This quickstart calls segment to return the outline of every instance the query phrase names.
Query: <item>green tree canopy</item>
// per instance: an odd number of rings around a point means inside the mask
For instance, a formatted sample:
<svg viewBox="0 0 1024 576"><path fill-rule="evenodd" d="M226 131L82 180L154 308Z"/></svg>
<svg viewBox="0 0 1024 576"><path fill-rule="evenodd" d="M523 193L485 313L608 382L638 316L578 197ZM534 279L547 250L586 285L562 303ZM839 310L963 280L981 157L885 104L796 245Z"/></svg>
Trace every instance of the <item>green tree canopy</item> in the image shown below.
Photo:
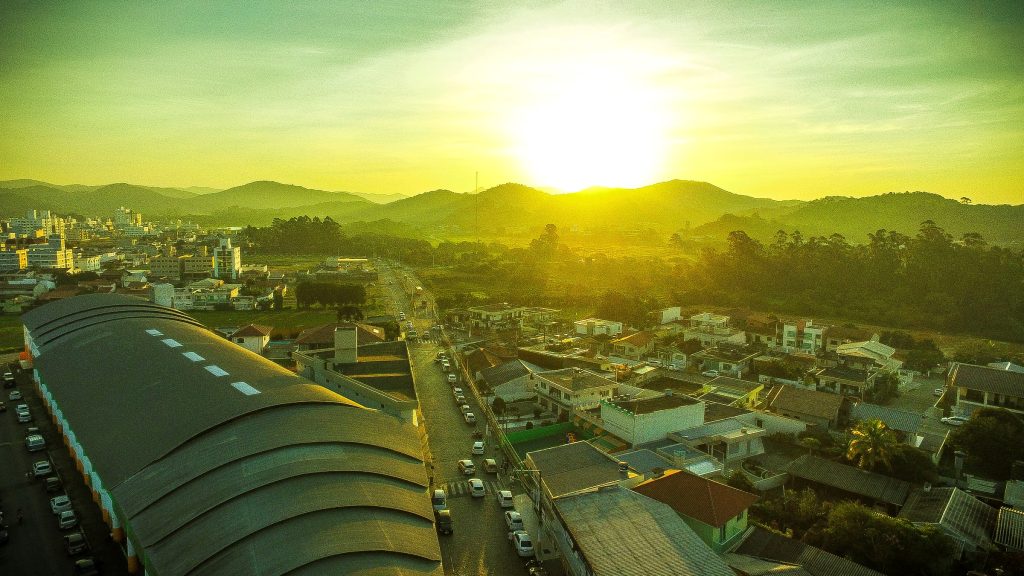
<svg viewBox="0 0 1024 576"><path fill-rule="evenodd" d="M852 437L848 446L846 457L857 464L860 468L870 470L881 464L887 469L891 468L893 455L898 442L896 435L881 420L867 420L857 424L850 432Z"/></svg>

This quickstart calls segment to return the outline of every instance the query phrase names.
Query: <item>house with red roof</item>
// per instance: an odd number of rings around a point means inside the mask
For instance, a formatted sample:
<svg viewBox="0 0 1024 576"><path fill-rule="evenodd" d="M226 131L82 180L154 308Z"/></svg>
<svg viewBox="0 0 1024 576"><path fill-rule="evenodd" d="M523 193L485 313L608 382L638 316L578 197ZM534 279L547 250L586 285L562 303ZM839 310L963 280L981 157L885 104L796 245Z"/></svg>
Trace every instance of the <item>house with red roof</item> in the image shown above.
<svg viewBox="0 0 1024 576"><path fill-rule="evenodd" d="M683 471L671 470L663 475L633 486L634 491L670 506L698 536L706 544L717 553L722 553L741 537L747 528L748 517L747 510L759 498L754 494Z"/></svg>
<svg viewBox="0 0 1024 576"><path fill-rule="evenodd" d="M273 327L255 324L250 324L233 332L227 339L250 351L262 355L264 349L268 344Z"/></svg>

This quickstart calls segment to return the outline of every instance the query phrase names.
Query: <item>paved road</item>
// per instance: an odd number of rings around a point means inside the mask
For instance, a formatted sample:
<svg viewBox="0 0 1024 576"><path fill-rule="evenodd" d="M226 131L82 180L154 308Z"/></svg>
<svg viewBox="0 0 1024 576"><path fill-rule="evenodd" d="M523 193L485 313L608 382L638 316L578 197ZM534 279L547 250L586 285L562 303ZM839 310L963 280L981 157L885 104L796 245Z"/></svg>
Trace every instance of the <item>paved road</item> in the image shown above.
<svg viewBox="0 0 1024 576"><path fill-rule="evenodd" d="M480 574L517 576L525 574L524 560L518 557L508 539L502 511L497 501L495 491L504 486L496 474L487 474L482 471L483 458L493 458L501 462L491 438L485 438L486 454L471 456L474 426L466 424L439 364L433 361L442 344L432 341L410 342L410 353L415 373L417 393L427 432L435 486L446 490L455 528L453 536L440 536L441 547L446 574L453 576L474 576ZM412 309L405 287L420 285L410 272L402 270L392 272L382 267L381 279L398 312L405 312L421 335L427 332L433 323L433 318L422 317ZM481 498L468 495L467 476L462 475L456 465L459 459L472 459L478 468L477 477L484 481L487 494ZM467 401L474 413L480 414L480 407L466 390ZM460 375L460 387L467 388Z"/></svg>

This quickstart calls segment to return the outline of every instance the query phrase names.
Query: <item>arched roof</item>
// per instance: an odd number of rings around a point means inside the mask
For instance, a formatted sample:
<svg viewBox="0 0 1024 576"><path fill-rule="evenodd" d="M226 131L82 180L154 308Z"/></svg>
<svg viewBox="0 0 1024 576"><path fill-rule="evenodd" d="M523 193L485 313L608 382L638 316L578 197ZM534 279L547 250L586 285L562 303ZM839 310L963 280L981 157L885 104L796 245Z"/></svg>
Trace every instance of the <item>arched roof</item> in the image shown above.
<svg viewBox="0 0 1024 576"><path fill-rule="evenodd" d="M53 403L113 499L114 506L150 572L162 576L182 574L329 574L441 574L440 554L417 430L377 411L366 409L214 334L186 314L121 294L96 294L60 300L26 313L23 318L35 365Z"/></svg>

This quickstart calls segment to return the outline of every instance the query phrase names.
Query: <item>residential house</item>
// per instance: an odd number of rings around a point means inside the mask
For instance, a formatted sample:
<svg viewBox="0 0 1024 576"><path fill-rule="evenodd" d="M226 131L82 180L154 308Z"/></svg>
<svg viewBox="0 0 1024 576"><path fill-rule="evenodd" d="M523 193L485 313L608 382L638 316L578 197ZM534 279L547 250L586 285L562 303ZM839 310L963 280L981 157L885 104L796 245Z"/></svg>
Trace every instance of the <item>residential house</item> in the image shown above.
<svg viewBox="0 0 1024 576"><path fill-rule="evenodd" d="M826 352L835 352L840 345L872 340L877 341L878 335L868 330L852 326L831 326L826 334L826 344L825 348Z"/></svg>
<svg viewBox="0 0 1024 576"><path fill-rule="evenodd" d="M736 418L728 418L717 420L711 420L705 415L705 424L675 431L668 434L669 439L706 454L721 463L721 467L728 469L738 465L747 458L761 454L765 451L762 439L766 434L765 430Z"/></svg>
<svg viewBox="0 0 1024 576"><path fill-rule="evenodd" d="M723 559L742 576L769 575L791 576L884 576L883 574L805 543L759 527L751 527L747 532L733 552L723 555Z"/></svg>
<svg viewBox="0 0 1024 576"><path fill-rule="evenodd" d="M634 491L668 505L677 513L705 544L717 553L721 553L735 543L746 532L748 519L747 510L759 498L755 495L684 471L672 470L659 477L648 480L633 487Z"/></svg>
<svg viewBox="0 0 1024 576"><path fill-rule="evenodd" d="M915 447L920 445L922 438L918 435L923 418L922 413L911 412L864 402L857 402L850 410L850 420L860 422L871 420L880 420L890 429L894 431L902 442Z"/></svg>
<svg viewBox="0 0 1024 576"><path fill-rule="evenodd" d="M863 399L867 391L873 391L877 372L871 372L849 368L841 366L821 368L812 373L816 380L816 390Z"/></svg>
<svg viewBox="0 0 1024 576"><path fill-rule="evenodd" d="M477 381L485 385L480 387L486 390L485 394L492 402L494 398L500 398L507 403L536 397L537 393L534 389L534 373L544 370L538 367L530 365L521 360L515 359L480 371L477 376Z"/></svg>
<svg viewBox="0 0 1024 576"><path fill-rule="evenodd" d="M878 474L815 456L804 454L789 464L787 470L795 487L809 486L824 490L836 498L858 500L870 505L877 505L883 507L891 514L899 510L907 499L911 486L909 482Z"/></svg>
<svg viewBox="0 0 1024 576"><path fill-rule="evenodd" d="M335 344L335 332L340 325L355 325L357 330L358 346L364 346L385 341L384 329L373 325L361 323L330 323L303 330L294 341L295 349L300 352L320 349L333 348Z"/></svg>
<svg viewBox="0 0 1024 576"><path fill-rule="evenodd" d="M651 355L655 347L656 339L653 333L645 331L641 331L611 341L612 355L632 360L638 361Z"/></svg>
<svg viewBox="0 0 1024 576"><path fill-rule="evenodd" d="M775 316L764 314L759 314L751 313L746 316L744 331L747 344L773 349L779 346L780 339L779 330L779 321Z"/></svg>
<svg viewBox="0 0 1024 576"><path fill-rule="evenodd" d="M994 541L1001 549L1013 552L1024 552L1024 510L1015 509L1003 506L999 509L996 524Z"/></svg>
<svg viewBox="0 0 1024 576"><path fill-rule="evenodd" d="M538 405L559 415L570 414L576 410L597 408L602 400L609 398L616 394L618 383L586 370L575 368L563 369L537 373L535 377L535 386L538 397Z"/></svg>
<svg viewBox="0 0 1024 576"><path fill-rule="evenodd" d="M812 320L785 320L780 323L781 335L779 344L782 350L787 352L796 350L816 355L824 349L826 342L826 336L829 326L815 325Z"/></svg>
<svg viewBox="0 0 1024 576"><path fill-rule="evenodd" d="M704 422L704 404L690 397L675 395L670 388L669 394L652 398L640 399L611 398L601 401L600 411L603 427L606 431L626 441L632 446L665 439L668 433L683 427L699 426Z"/></svg>
<svg viewBox="0 0 1024 576"><path fill-rule="evenodd" d="M919 525L927 525L939 527L957 544L958 556L994 549L993 540L998 511L982 501L958 488L931 488L927 491L919 489L912 492L898 516Z"/></svg>
<svg viewBox="0 0 1024 576"><path fill-rule="evenodd" d="M778 385L767 394L763 407L766 410L784 416L817 425L823 429L836 429L840 422L840 413L843 402L843 396L812 390L807 390L785 385Z"/></svg>
<svg viewBox="0 0 1024 576"><path fill-rule="evenodd" d="M487 345L468 351L463 351L462 355L466 366L469 371L475 378L480 379L482 371L499 366L507 362L517 359L515 351L496 346Z"/></svg>
<svg viewBox="0 0 1024 576"><path fill-rule="evenodd" d="M746 337L743 331L730 326L730 317L723 315L704 312L689 317L689 327L684 330L683 334L684 340L698 340L705 349L723 343L742 345L746 343Z"/></svg>
<svg viewBox="0 0 1024 576"><path fill-rule="evenodd" d="M977 409L990 407L1007 409L1017 413L1024 413L1024 373L963 363L954 363L947 376L947 386L956 389L956 413L963 415L968 415Z"/></svg>
<svg viewBox="0 0 1024 576"><path fill-rule="evenodd" d="M705 349L692 354L688 360L690 364L699 366L702 371L711 370L716 370L722 375L732 375L740 378L749 371L753 361L759 354L756 349L745 346L729 344L720 344L716 347Z"/></svg>
<svg viewBox="0 0 1024 576"><path fill-rule="evenodd" d="M273 330L273 327L256 324L250 324L241 328L228 336L228 339L254 353L262 355L265 347L270 340L270 335Z"/></svg>
<svg viewBox="0 0 1024 576"><path fill-rule="evenodd" d="M764 389L764 383L739 379L726 376L718 376L705 384L709 390L704 394L714 394L713 400L732 405L746 407L756 407L759 403L759 395Z"/></svg>
<svg viewBox="0 0 1024 576"><path fill-rule="evenodd" d="M629 467L643 478L648 479L662 475L665 471L674 467L672 463L665 457L650 449L643 448L624 452L619 452L614 455L619 462L625 462Z"/></svg>
<svg viewBox="0 0 1024 576"><path fill-rule="evenodd" d="M656 323L661 325L670 323L680 319L681 317L681 308L677 306L660 309L652 313L652 315Z"/></svg>
<svg viewBox="0 0 1024 576"><path fill-rule="evenodd" d="M849 368L870 371L880 370L891 373L898 372L904 362L892 356L896 353L894 348L873 340L841 344L836 348L836 352L842 364Z"/></svg>
<svg viewBox="0 0 1024 576"><path fill-rule="evenodd" d="M495 329L521 328L524 314L526 308L503 303L501 304L485 305L469 307L467 311L469 315L468 321L471 326L476 328Z"/></svg>
<svg viewBox="0 0 1024 576"><path fill-rule="evenodd" d="M582 319L574 322L575 333L579 335L596 336L601 335L616 336L622 333L624 325L620 322L593 318Z"/></svg>
<svg viewBox="0 0 1024 576"><path fill-rule="evenodd" d="M619 486L610 486L554 500L553 521L545 523L545 531L550 534L563 559L568 576L619 576L629 574L671 574L675 576L734 576L734 572L698 537L682 517L668 505Z"/></svg>

